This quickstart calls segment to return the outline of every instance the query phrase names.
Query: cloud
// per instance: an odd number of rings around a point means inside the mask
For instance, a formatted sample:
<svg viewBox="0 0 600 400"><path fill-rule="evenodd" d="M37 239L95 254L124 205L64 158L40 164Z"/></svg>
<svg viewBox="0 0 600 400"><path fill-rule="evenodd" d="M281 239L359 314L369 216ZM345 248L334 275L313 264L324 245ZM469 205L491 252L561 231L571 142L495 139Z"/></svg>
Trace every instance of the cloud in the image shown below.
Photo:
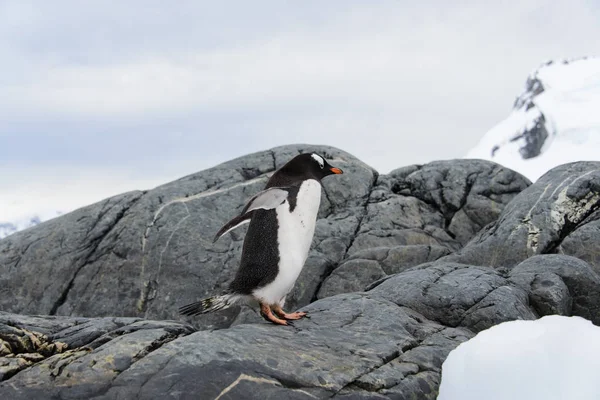
<svg viewBox="0 0 600 400"><path fill-rule="evenodd" d="M118 3L59 1L48 3L9 0L0 4L0 50L5 55L0 80L0 142L0 153L5 165L27 165L38 171L56 168L57 181L76 179L71 170L93 171L87 180L102 179L102 170L118 171L119 176L154 177L184 175L246 153L288 143L319 143L337 146L360 157L382 172L408 164L463 156L491 126L506 117L529 72L546 59L600 54L599 8L591 1L549 2L538 0L506 3L407 1L287 2L267 5L250 2L178 2L176 7L157 1L131 1ZM32 186L42 181L28 174Z"/></svg>
<svg viewBox="0 0 600 400"><path fill-rule="evenodd" d="M160 39L152 53L139 37L146 32L152 42L157 36L147 31L156 21L157 15L143 13L150 21L138 20L130 38L108 34L107 42L113 43L116 50L108 62L82 63L48 59L21 82L7 86L9 96L4 96L3 109L13 112L23 109L59 115L114 116L135 116L158 111L177 113L187 110L262 109L283 104L291 106L314 102L342 106L348 103L359 106L396 102L406 105L422 106L438 99L446 101L467 95L486 96L490 90L501 90L508 77L514 77L515 64L519 66L521 76L510 84L512 88L523 85L523 63L531 69L541 62L544 52L555 56L581 55L582 49L590 48L581 34L599 32L585 2L549 6L541 2L526 2L522 4L486 6L475 3L457 7L439 3L407 8L400 2L348 7L331 14L337 18L316 27L300 22L271 31L265 30L260 37L208 49L192 38L190 48L175 43L175 51ZM105 21L122 28L121 13L129 11L132 17L144 8L139 3L137 8L131 7L100 13L101 19L89 21L98 27ZM124 57L118 48L131 49L140 43L141 51ZM173 20L170 25L181 34L187 32ZM556 46L557 37L565 46L559 51L548 51ZM105 42L94 42L104 52ZM239 17L221 28L239 23ZM566 19L577 16L576 25ZM93 55L96 48L91 47L87 50ZM477 83L487 80L485 87ZM175 36L172 41L185 39Z"/></svg>
<svg viewBox="0 0 600 400"><path fill-rule="evenodd" d="M0 174L3 178L0 188L0 222L25 219L37 215L45 219L56 216L58 212L67 212L86 205L94 203L108 197L133 190L151 189L175 177L155 177L147 178L132 176L122 176L123 171L104 168L98 170L92 169L64 170L56 167L46 168L30 168L24 167L19 169L0 168Z"/></svg>

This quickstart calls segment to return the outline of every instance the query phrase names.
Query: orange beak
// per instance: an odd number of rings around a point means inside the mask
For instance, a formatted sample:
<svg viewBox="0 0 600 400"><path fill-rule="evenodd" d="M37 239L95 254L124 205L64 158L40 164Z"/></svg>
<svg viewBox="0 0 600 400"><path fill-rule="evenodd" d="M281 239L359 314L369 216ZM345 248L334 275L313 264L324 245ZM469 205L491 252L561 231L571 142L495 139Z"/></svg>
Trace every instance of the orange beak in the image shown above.
<svg viewBox="0 0 600 400"><path fill-rule="evenodd" d="M338 168L333 167L329 170L333 173L336 174L343 174L343 171L342 170Z"/></svg>

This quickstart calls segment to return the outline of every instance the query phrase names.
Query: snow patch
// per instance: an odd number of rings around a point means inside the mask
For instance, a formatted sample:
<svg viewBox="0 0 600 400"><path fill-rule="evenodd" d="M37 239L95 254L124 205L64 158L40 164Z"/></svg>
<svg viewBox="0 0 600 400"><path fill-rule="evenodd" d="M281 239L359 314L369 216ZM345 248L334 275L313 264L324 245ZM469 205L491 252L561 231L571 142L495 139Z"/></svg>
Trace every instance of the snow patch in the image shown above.
<svg viewBox="0 0 600 400"><path fill-rule="evenodd" d="M442 367L442 378L438 400L563 400L567 399L588 400L598 400L600 391L600 328L595 326L588 320L578 317L554 316L544 317L535 321L517 321L505 322L483 331L451 352Z"/></svg>

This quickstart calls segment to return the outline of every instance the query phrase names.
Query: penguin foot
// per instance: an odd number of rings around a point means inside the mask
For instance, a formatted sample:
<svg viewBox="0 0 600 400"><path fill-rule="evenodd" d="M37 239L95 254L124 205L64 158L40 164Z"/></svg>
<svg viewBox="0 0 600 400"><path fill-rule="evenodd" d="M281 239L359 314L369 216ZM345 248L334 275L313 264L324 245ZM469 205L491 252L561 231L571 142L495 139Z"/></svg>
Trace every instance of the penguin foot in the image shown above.
<svg viewBox="0 0 600 400"><path fill-rule="evenodd" d="M308 314L305 312L301 312L287 313L278 305L273 305L272 308L273 312L278 316L286 320L298 320L306 316Z"/></svg>
<svg viewBox="0 0 600 400"><path fill-rule="evenodd" d="M306 316L308 314L305 312L296 312L288 314L286 313L280 316L287 320L297 320L302 318Z"/></svg>
<svg viewBox="0 0 600 400"><path fill-rule="evenodd" d="M266 320L279 325L289 325L289 322L283 319L281 319L276 316L272 313L271 309L268 305L264 303L260 303L260 313L262 317Z"/></svg>

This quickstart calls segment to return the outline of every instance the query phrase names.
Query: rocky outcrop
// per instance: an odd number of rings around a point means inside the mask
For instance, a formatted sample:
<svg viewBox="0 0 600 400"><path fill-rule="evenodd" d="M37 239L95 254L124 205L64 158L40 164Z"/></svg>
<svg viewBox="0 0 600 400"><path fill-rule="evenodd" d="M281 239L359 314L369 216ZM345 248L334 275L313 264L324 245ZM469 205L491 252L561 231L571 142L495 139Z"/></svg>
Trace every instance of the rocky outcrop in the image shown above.
<svg viewBox="0 0 600 400"><path fill-rule="evenodd" d="M497 268L511 268L529 257L540 254L557 254L577 255L590 262L595 271L600 273L600 264L594 264L594 251L597 247L597 240L590 240L589 244L580 240L583 236L592 234L594 227L598 226L600 203L600 162L579 162L559 166L541 177L536 183L520 193L503 211L496 222L482 230L461 250L445 259L473 265L487 265Z"/></svg>
<svg viewBox="0 0 600 400"><path fill-rule="evenodd" d="M10 236L0 242L0 286L5 291L0 300L0 308L10 312L79 316L130 316L161 319L176 318L178 306L218 292L227 286L237 267L245 227L212 244L212 238L221 225L239 212L250 196L263 188L270 173L303 150L310 151L314 146L291 146L258 153L238 159L164 185L147 192L132 192L111 198ZM307 304L312 300L320 282L318 277L325 276L335 263L344 258L377 174L371 168L348 154L334 148L318 148L343 168L347 174L326 181L315 247L303 275L289 302L293 305ZM222 328L230 325L239 312L237 308L201 319L197 326L204 328Z"/></svg>
<svg viewBox="0 0 600 400"><path fill-rule="evenodd" d="M375 280L439 258L458 250L486 225L496 220L504 208L515 196L529 185L527 179L496 164L475 160L455 160L429 163L423 166L412 166L392 171L389 175L379 177L371 192L361 223L346 259L324 282L316 296L320 298L347 291L364 289Z"/></svg>
<svg viewBox="0 0 600 400"><path fill-rule="evenodd" d="M414 311L369 294L345 294L320 301L305 308L311 317L297 322L295 327L278 327L268 324L240 325L226 330L191 332L190 327L183 324L122 318L83 319L65 318L25 318L10 314L0 314L0 324L8 323L34 330L45 330L54 343L71 343L72 349L46 357L33 352L0 359L0 366L7 360L37 357L35 365L23 367L21 371L12 370L14 376L0 384L0 397L10 399L84 398L88 399L171 398L229 399L298 398L370 398L411 393L422 398L433 398L440 381L441 364L451 349L473 335L466 329L448 328L427 320Z"/></svg>
<svg viewBox="0 0 600 400"><path fill-rule="evenodd" d="M509 201L529 184L525 178L493 163L469 160L446 161L399 169L384 177L348 153L330 147L286 146L240 158L145 192L137 191L110 198L0 240L0 309L14 313L101 317L139 317L159 319L178 319L177 307L217 293L226 288L238 265L245 228L241 228L212 243L213 234L243 207L248 199L265 185L269 175L295 155L304 151L319 151L345 170L345 175L324 179L324 192L312 251L294 290L286 301L290 308L301 307L318 298L337 293L363 289L374 280L456 251L485 225L494 220ZM256 320L254 313L236 308L192 320L198 328L224 328L236 321ZM392 257L376 271L368 272L351 266L382 256ZM355 279L355 274L364 274L365 278Z"/></svg>
<svg viewBox="0 0 600 400"><path fill-rule="evenodd" d="M348 399L405 398L436 399L443 360L452 349L476 333L504 321L537 318L548 314L579 315L600 324L600 273L595 251L600 203L600 163L583 162L558 167L531 186L525 178L494 163L472 160L447 161L403 168L382 176L350 155L333 148L317 148L345 170L345 175L327 180L312 253L289 301L310 314L290 328L266 324L248 307L186 321L173 322L177 306L222 289L232 277L244 232L235 233L212 245L211 235L263 185L267 175L297 152L317 149L309 146L290 146L248 156L149 191L121 195L0 241L2 308L13 312L57 315L30 317L0 311L0 398L23 399L61 398L119 399L138 398L331 398Z"/></svg>
<svg viewBox="0 0 600 400"><path fill-rule="evenodd" d="M0 343L5 351L0 354L0 381L4 381L0 386L0 394L2 398L11 399L89 398L106 390L108 385L122 372L154 350L178 337L191 334L194 330L189 326L179 323L164 321L149 321L138 318L103 318L95 319L60 317L28 317L0 312Z"/></svg>

